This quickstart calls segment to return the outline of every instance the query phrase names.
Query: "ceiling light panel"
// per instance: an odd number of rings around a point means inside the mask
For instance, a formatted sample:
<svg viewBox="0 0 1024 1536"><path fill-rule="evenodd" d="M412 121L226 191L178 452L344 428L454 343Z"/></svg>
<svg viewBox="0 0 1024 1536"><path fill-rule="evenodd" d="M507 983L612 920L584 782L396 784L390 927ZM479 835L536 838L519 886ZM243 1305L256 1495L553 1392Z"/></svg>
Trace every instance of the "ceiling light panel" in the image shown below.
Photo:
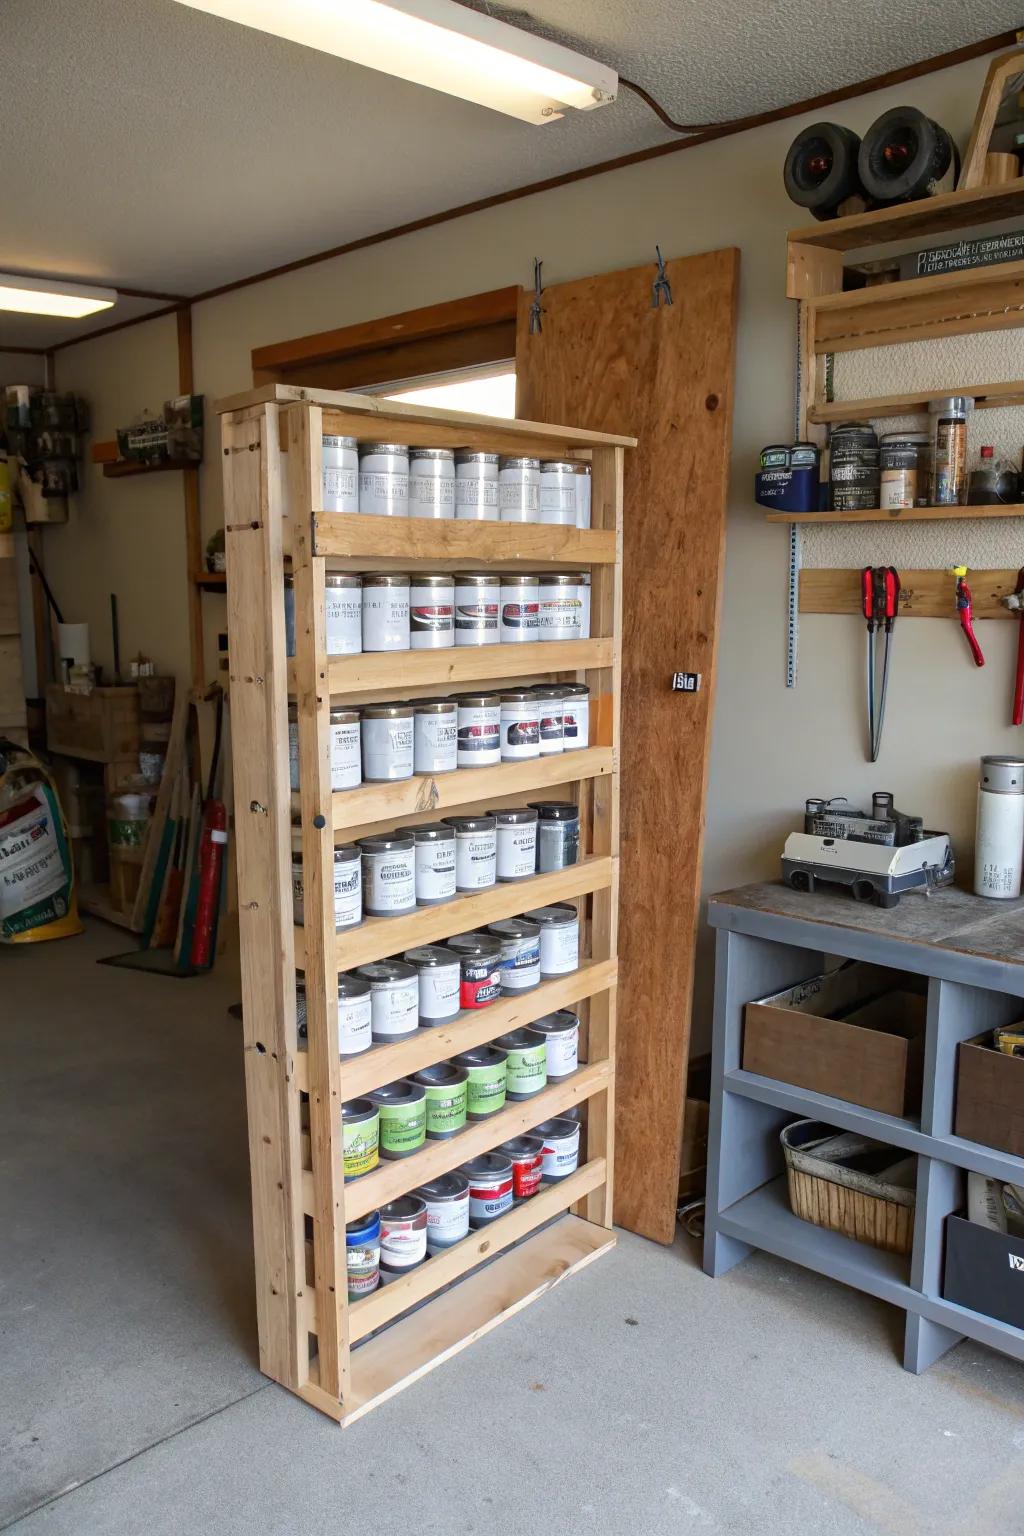
<svg viewBox="0 0 1024 1536"><path fill-rule="evenodd" d="M77 319L111 308L117 300L116 290L62 282L57 280L31 278L10 274L0 273L0 310Z"/></svg>

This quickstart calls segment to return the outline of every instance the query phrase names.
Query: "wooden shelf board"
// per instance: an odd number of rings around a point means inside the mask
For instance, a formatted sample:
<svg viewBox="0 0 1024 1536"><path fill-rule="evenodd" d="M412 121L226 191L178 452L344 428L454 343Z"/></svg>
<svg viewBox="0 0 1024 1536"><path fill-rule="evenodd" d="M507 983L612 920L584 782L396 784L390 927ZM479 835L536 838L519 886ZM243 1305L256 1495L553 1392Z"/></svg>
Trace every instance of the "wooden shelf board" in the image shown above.
<svg viewBox="0 0 1024 1536"><path fill-rule="evenodd" d="M425 562L451 561L461 567L495 563L510 567L540 563L580 566L615 563L616 537L614 530L586 530L550 525L383 517L313 511L313 553L358 562L389 560L419 567Z"/></svg>
<svg viewBox="0 0 1024 1536"><path fill-rule="evenodd" d="M401 917L368 917L358 927L336 933L336 963L339 970L349 970L364 963L404 952L408 948L434 943L453 934L475 930L497 920L518 915L524 911L608 887L612 882L614 865L618 862L607 856L591 856L574 865L518 882L502 882L481 891L461 894L441 906L423 907ZM305 938L302 926L294 927L295 966L305 969Z"/></svg>
<svg viewBox="0 0 1024 1536"><path fill-rule="evenodd" d="M739 1069L725 1073L724 1091L781 1108L802 1117L822 1120L839 1128L858 1132L915 1153L930 1154L935 1140L921 1130L920 1120L890 1115L854 1103Z"/></svg>
<svg viewBox="0 0 1024 1536"><path fill-rule="evenodd" d="M572 1077L550 1085L529 1100L512 1102L483 1121L469 1123L459 1135L446 1140L428 1141L423 1148L406 1158L381 1162L374 1171L344 1184L345 1222L351 1222L406 1193L521 1134L544 1121L606 1089L612 1078L612 1064L603 1060L580 1068ZM307 1215L316 1210L312 1173L307 1170L302 1173L303 1204Z"/></svg>
<svg viewBox="0 0 1024 1536"><path fill-rule="evenodd" d="M834 292L808 301L808 320L815 354L843 352L928 338L997 331L1024 325L1024 260L954 273L933 275L858 290Z"/></svg>
<svg viewBox="0 0 1024 1536"><path fill-rule="evenodd" d="M362 1345L352 1358L353 1388L343 1408L320 1389L315 1361L308 1385L298 1389L300 1396L348 1426L553 1288L557 1284L615 1246L615 1233L573 1215L566 1215L551 1226L532 1236L431 1303L429 1309L396 1323L384 1333Z"/></svg>
<svg viewBox="0 0 1024 1536"><path fill-rule="evenodd" d="M350 1313L350 1341L354 1344L471 1272L566 1210L606 1181L606 1162L597 1157L560 1182L548 1185L483 1229L470 1231L466 1238L443 1253L433 1256L398 1280L389 1283L354 1305Z"/></svg>
<svg viewBox="0 0 1024 1536"><path fill-rule="evenodd" d="M799 612L807 613L853 615L861 619L861 571L845 569L802 569L799 581ZM899 617L959 618L954 606L955 577L940 569L901 571ZM1001 571L969 570L967 580L972 593L975 618L1018 621L1018 615L1004 607L999 598L1014 591L1018 572L1014 569Z"/></svg>
<svg viewBox="0 0 1024 1536"><path fill-rule="evenodd" d="M192 579L193 583L202 590L219 591L225 591L227 583L226 572L219 572L201 571L193 574Z"/></svg>
<svg viewBox="0 0 1024 1536"><path fill-rule="evenodd" d="M428 818L472 801L491 797L496 801L509 794L547 790L550 786L606 776L613 771L613 750L608 747L593 747L524 761L508 762L489 768L461 769L448 774L420 775L397 782L366 784L350 791L335 793L332 797L332 816L334 831L358 828L397 817L418 815ZM292 793L292 810L295 817L301 814L300 796Z"/></svg>
<svg viewBox="0 0 1024 1536"><path fill-rule="evenodd" d="M505 644L405 652L380 652L329 658L329 685L331 697L349 697L372 692L410 694L425 688L438 692L457 687L468 688L470 684L611 667L613 663L614 642L610 639ZM291 695L298 693L295 658L288 659L288 685ZM400 678L396 691L396 672Z"/></svg>
<svg viewBox="0 0 1024 1536"><path fill-rule="evenodd" d="M823 403L810 406L807 419L812 423L823 424L853 420L867 420L927 412L929 401L953 394L972 397L977 408L1001 408L1024 404L1024 380L997 383L975 384L955 384L946 389L932 389L903 394Z"/></svg>
<svg viewBox="0 0 1024 1536"><path fill-rule="evenodd" d="M1018 518L1024 516L1024 504L1008 504L1004 505L955 506L937 506L917 507L895 510L876 508L847 512L829 510L813 513L797 513L775 512L766 514L767 522L807 524L836 523L940 521L1003 518Z"/></svg>
<svg viewBox="0 0 1024 1536"><path fill-rule="evenodd" d="M344 1100L357 1098L382 1085L408 1077L426 1067L483 1044L561 1008L572 1007L616 984L618 963L614 960L584 961L578 969L562 977L549 979L529 991L507 996L481 1010L464 1010L453 1021L434 1028L420 1028L414 1036L391 1044L376 1046L356 1057L342 1057L340 1071L341 1089ZM309 1092L307 1052L299 1051L295 1057L293 1082L298 1091Z"/></svg>
<svg viewBox="0 0 1024 1536"><path fill-rule="evenodd" d="M123 460L102 463L102 472L104 477L117 479L171 471L194 470L199 469L199 461L185 460L169 460L156 463L147 463Z"/></svg>
<svg viewBox="0 0 1024 1536"><path fill-rule="evenodd" d="M943 194L939 196L833 220L819 222L788 232L788 243L841 251L860 249L1024 216L1024 177L1011 182Z"/></svg>

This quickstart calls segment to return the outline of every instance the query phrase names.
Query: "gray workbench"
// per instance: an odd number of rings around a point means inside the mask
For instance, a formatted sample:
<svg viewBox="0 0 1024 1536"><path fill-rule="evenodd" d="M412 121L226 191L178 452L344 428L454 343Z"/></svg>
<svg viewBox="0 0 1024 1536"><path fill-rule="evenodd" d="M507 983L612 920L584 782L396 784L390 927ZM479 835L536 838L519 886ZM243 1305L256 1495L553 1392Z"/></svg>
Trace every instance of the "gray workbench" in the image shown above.
<svg viewBox="0 0 1024 1536"><path fill-rule="evenodd" d="M1024 900L996 903L956 890L906 895L896 909L884 910L856 902L845 892L800 894L779 882L747 886L713 897L708 920L717 931L714 1040L704 1268L709 1275L720 1276L757 1247L901 1306L907 1314L904 1365L922 1372L965 1335L1024 1361L1024 1331L966 1309L941 1297L945 1218L965 1206L964 1169L1015 1183L1024 1183L1024 1160L953 1135L957 1043L1021 1016L1024 993ZM828 957L852 958L929 977L922 1112L918 1119L892 1116L741 1070L744 1004L792 985L825 969ZM919 1155L913 1254L908 1258L884 1252L801 1220L790 1212L779 1132L789 1119L805 1115L867 1135Z"/></svg>

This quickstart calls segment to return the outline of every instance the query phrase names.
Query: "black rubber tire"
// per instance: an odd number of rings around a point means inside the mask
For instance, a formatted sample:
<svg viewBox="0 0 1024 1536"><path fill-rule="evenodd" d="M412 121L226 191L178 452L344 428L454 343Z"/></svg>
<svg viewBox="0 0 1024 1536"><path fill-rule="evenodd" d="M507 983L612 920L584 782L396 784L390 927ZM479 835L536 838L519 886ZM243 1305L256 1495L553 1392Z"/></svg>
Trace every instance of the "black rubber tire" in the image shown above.
<svg viewBox="0 0 1024 1536"><path fill-rule="evenodd" d="M884 891L877 893L877 905L882 908L886 909L890 909L899 905L900 901L900 893Z"/></svg>
<svg viewBox="0 0 1024 1536"><path fill-rule="evenodd" d="M858 159L861 141L853 131L841 125L822 121L803 130L793 141L786 156L783 174L787 195L798 205L807 209L819 220L835 217L839 204L861 191L858 169ZM826 174L819 175L811 170L811 160L820 155L832 162Z"/></svg>
<svg viewBox="0 0 1024 1536"><path fill-rule="evenodd" d="M788 882L791 888L802 893L812 893L815 885L814 877L806 871L797 870L789 873Z"/></svg>
<svg viewBox="0 0 1024 1536"><path fill-rule="evenodd" d="M934 185L943 179L953 164L955 181L959 163L957 147L947 131L916 108L907 106L892 109L878 118L867 131L860 146L858 161L859 178L867 195L875 201L884 204L916 200L930 196ZM894 143L903 145L908 157L901 164L893 165L886 157L886 148Z"/></svg>
<svg viewBox="0 0 1024 1536"><path fill-rule="evenodd" d="M872 882L866 879L855 879L851 885L851 893L856 901L866 903L875 901L878 894Z"/></svg>

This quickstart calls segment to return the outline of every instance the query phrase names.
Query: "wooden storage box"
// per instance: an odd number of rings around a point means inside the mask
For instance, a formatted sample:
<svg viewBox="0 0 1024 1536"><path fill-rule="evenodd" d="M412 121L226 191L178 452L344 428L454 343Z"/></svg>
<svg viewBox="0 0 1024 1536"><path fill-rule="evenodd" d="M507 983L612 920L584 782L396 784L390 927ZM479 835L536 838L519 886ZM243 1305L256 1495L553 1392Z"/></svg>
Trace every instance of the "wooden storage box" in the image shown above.
<svg viewBox="0 0 1024 1536"><path fill-rule="evenodd" d="M920 1110L926 1006L924 984L913 976L872 965L852 962L773 995L748 1003L745 1010L742 1064L743 1070L899 1117L912 1116Z"/></svg>
<svg viewBox="0 0 1024 1536"><path fill-rule="evenodd" d="M987 1032L959 1045L955 1124L956 1136L1024 1157L1024 1058L1010 1056L990 1047L991 1032Z"/></svg>
<svg viewBox="0 0 1024 1536"><path fill-rule="evenodd" d="M909 1256L913 1242L916 1159L856 1133L841 1133L818 1121L801 1120L790 1124L781 1132L791 1208L799 1218L886 1251ZM865 1167L849 1166L863 1160Z"/></svg>
<svg viewBox="0 0 1024 1536"><path fill-rule="evenodd" d="M102 763L112 763L122 759L137 758L140 740L140 722L138 692L134 686L96 688L89 694L70 693L58 684L46 687L47 740L49 752Z"/></svg>

